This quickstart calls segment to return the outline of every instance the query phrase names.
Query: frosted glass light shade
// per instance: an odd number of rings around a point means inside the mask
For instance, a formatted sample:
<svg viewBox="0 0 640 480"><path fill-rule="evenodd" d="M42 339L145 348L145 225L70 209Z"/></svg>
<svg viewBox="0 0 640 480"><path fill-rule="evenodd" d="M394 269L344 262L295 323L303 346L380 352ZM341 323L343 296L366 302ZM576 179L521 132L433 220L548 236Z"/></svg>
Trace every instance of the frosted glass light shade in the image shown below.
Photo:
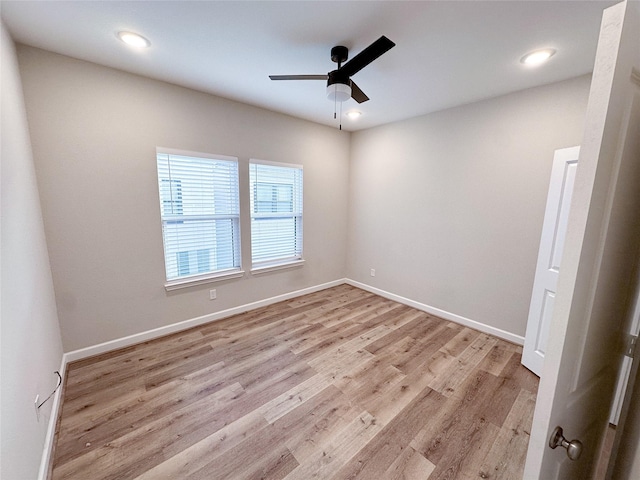
<svg viewBox="0 0 640 480"><path fill-rule="evenodd" d="M347 100L351 97L351 87L348 85L340 83L335 83L327 86L327 98L331 101L343 102Z"/></svg>

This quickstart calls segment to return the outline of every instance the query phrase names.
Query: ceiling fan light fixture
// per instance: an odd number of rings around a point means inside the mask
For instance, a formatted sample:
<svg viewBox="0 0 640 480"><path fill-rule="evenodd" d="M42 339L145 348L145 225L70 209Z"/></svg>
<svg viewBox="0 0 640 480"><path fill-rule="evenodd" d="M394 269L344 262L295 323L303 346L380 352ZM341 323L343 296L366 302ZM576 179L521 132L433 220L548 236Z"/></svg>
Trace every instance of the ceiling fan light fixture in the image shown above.
<svg viewBox="0 0 640 480"><path fill-rule="evenodd" d="M327 86L327 98L331 101L336 101L342 103L351 98L351 87L348 85L340 83L334 83Z"/></svg>

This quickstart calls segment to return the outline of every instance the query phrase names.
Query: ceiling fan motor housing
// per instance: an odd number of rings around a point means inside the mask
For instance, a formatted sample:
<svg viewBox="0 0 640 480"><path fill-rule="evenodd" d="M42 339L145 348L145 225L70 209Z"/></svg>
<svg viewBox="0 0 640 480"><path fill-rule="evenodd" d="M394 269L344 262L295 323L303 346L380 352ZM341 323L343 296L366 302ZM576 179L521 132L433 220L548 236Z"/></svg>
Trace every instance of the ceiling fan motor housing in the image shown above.
<svg viewBox="0 0 640 480"><path fill-rule="evenodd" d="M339 70L335 70L330 72L329 71L327 83L327 87L328 87L334 84L341 84L349 86L350 82L349 76L343 73Z"/></svg>

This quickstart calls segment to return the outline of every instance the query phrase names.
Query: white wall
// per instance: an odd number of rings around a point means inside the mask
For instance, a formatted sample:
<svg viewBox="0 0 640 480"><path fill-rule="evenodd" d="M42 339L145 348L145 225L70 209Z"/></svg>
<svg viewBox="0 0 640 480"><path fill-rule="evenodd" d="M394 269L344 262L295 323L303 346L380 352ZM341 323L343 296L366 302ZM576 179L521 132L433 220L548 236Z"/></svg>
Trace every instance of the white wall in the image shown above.
<svg viewBox="0 0 640 480"><path fill-rule="evenodd" d="M525 330L554 149L578 145L581 140L590 76L578 78L359 132L352 134L351 155L347 276L357 281L523 337ZM376 277L369 276L371 268L376 269Z"/></svg>
<svg viewBox="0 0 640 480"><path fill-rule="evenodd" d="M217 97L29 47L19 46L18 51L59 315L65 352L343 278L345 274L349 133ZM245 269L249 270L248 162L250 158L304 165L304 256L307 263L301 268L244 278L166 293L155 153L156 146L239 157L240 173L242 252ZM209 301L208 289L216 287L218 300Z"/></svg>
<svg viewBox="0 0 640 480"><path fill-rule="evenodd" d="M4 479L35 479L38 473L52 401L43 406L40 421L35 420L34 400L37 393L43 401L56 385L55 371L61 367L62 346L54 299L53 287L30 143L28 128L14 45L3 24L0 31L1 64L1 211L1 321L0 325L1 399L0 434L1 456L0 477Z"/></svg>

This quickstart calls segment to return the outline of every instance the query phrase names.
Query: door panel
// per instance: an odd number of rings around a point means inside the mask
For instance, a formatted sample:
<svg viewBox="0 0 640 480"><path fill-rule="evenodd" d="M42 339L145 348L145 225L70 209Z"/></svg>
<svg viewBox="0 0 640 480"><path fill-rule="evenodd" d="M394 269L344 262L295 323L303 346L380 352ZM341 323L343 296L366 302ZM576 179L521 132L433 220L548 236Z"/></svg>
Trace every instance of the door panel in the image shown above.
<svg viewBox="0 0 640 480"><path fill-rule="evenodd" d="M627 132L635 132L630 111L637 88L634 77L640 69L640 3L626 1L605 9L594 68L583 137L570 212L549 338L536 405L524 479L591 479L613 398L615 378L620 364L624 318L631 292L633 263L639 245L640 175L638 142L627 141ZM563 428L568 439L577 438L585 444L581 459L568 463L563 448L552 449L548 447L549 436L557 424Z"/></svg>
<svg viewBox="0 0 640 480"><path fill-rule="evenodd" d="M545 353L548 340L555 297L555 292L545 290L543 300L540 322L542 328L540 328L538 337L536 340L536 353L543 357Z"/></svg>
<svg viewBox="0 0 640 480"><path fill-rule="evenodd" d="M575 179L575 175L577 168L577 156L579 152L578 147L575 158L572 154L570 159L566 159L563 163L562 188L561 199L559 203L559 210L557 214L557 220L554 233L552 253L549 268L555 272L559 272L567 226L571 200Z"/></svg>
<svg viewBox="0 0 640 480"><path fill-rule="evenodd" d="M563 249L579 153L579 146L557 150L554 155L553 163L536 269L522 359L522 364L537 375L541 374L547 344Z"/></svg>

